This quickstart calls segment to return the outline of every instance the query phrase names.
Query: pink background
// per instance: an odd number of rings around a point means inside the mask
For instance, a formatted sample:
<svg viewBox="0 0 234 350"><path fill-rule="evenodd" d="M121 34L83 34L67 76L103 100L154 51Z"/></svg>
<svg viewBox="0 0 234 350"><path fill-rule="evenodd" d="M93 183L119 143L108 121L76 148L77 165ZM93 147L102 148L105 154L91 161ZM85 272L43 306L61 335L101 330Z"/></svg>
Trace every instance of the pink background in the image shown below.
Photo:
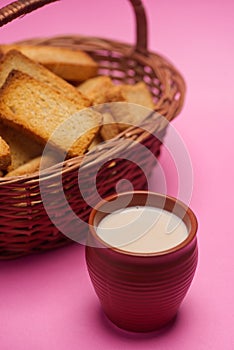
<svg viewBox="0 0 234 350"><path fill-rule="evenodd" d="M188 89L185 106L181 114L173 123L183 138L190 154L194 170L194 188L191 205L199 219L199 265L191 288L180 310L177 321L171 329L159 335L151 334L141 335L129 334L112 326L103 315L89 280L84 261L84 250L82 246L75 245L41 255L33 256L7 262L0 262L0 350L99 349L159 349L163 350L186 349L222 349L229 350L234 349L234 334L233 330L234 318L234 282L233 278L234 264L233 252L234 238L232 225L233 211L233 190L234 168L233 161L234 63L234 23L233 18L234 4L232 0L187 1L183 0L143 0L148 14L150 34L149 39L150 49L161 53L171 59L181 71L186 79ZM76 33L113 38L132 43L134 39L134 23L131 8L126 0L109 0L92 1L62 0L0 29L2 42L10 42L18 39L55 34ZM176 195L176 182L170 168L166 152L163 152L160 162L166 174L168 194ZM160 190L155 183L157 168L150 184L153 190ZM1 0L1 7L8 2Z"/></svg>

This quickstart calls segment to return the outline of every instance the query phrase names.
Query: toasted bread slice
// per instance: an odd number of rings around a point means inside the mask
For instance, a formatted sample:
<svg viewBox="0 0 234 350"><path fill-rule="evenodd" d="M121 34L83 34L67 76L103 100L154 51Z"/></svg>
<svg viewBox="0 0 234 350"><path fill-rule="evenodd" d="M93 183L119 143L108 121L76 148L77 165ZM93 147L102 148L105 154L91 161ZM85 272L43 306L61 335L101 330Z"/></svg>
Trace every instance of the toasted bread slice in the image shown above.
<svg viewBox="0 0 234 350"><path fill-rule="evenodd" d="M41 156L39 156L35 158L30 160L16 169L9 172L4 176L8 177L13 176L30 175L34 173L47 168L48 167L55 164L55 159L52 157L48 155L47 156L43 156L43 162ZM43 169L42 168L43 165Z"/></svg>
<svg viewBox="0 0 234 350"><path fill-rule="evenodd" d="M123 130L130 126L137 126L149 115L150 111L154 109L154 104L152 96L145 83L144 82L140 82L133 85L129 85L127 84L116 86L116 94L117 98L116 101L121 101L118 97L118 94L122 96L122 101L127 102L125 103L115 104L111 105L111 111L115 120L118 122L118 126L120 130Z"/></svg>
<svg viewBox="0 0 234 350"><path fill-rule="evenodd" d="M27 74L38 80L59 91L72 101L77 102L85 107L90 106L90 100L87 98L74 87L70 84L53 73L47 69L43 66L33 61L24 55L20 52L15 50L11 50L5 54L3 58L0 63L0 87L3 85L7 77L12 70L17 70Z"/></svg>
<svg viewBox="0 0 234 350"><path fill-rule="evenodd" d="M6 125L0 124L0 134L8 144L10 148L11 156L11 164L7 168L8 172L12 171L16 169L30 160L42 154L43 150L43 146L37 142L31 137L30 137L24 133L20 132L20 131Z"/></svg>
<svg viewBox="0 0 234 350"><path fill-rule="evenodd" d="M144 82L139 82L134 85L127 85L129 84L120 85L120 89L124 99L126 102L131 103L138 104L142 106L150 109L154 109L154 104L152 96L147 86Z"/></svg>
<svg viewBox="0 0 234 350"><path fill-rule="evenodd" d="M125 101L125 100L119 87L114 85L110 77L106 76L97 76L99 77L92 78L84 82L77 87L78 90L91 99L91 103L94 105L103 104L113 102L121 101Z"/></svg>
<svg viewBox="0 0 234 350"><path fill-rule="evenodd" d="M13 70L9 75L4 85L0 90L0 119L4 123L31 135L35 140L44 145L47 143L66 153L70 157L81 155L85 153L100 127L102 122L102 116L98 113L89 109L85 109L78 103L73 103L60 92L55 90L24 73Z"/></svg>
<svg viewBox="0 0 234 350"><path fill-rule="evenodd" d="M28 174L29 175L35 172L39 171L41 158L39 155L39 157L29 160L28 162L22 165L14 170L11 171L6 174L5 177L15 176L19 176Z"/></svg>
<svg viewBox="0 0 234 350"><path fill-rule="evenodd" d="M103 139L104 140L108 140L113 138L119 134L120 132L119 128L114 119L111 113L106 112L104 113L103 114L103 125L100 130L100 134Z"/></svg>
<svg viewBox="0 0 234 350"><path fill-rule="evenodd" d="M88 80L82 83L77 89L90 98L93 105L99 105L124 100L118 87L115 86L109 76L100 76ZM104 111L103 116L104 117L103 121L103 125L100 131L101 137L102 135L103 140L108 140L116 136L120 131L120 130L114 119L110 113ZM98 106L97 109L101 111L106 109L105 106L100 106L100 110ZM109 106L106 107L109 109Z"/></svg>
<svg viewBox="0 0 234 350"><path fill-rule="evenodd" d="M60 47L41 45L7 44L9 45L1 45L0 50L3 54L10 50L15 49L21 52L28 57L33 60L40 63L53 72L57 75L61 77L66 80L75 81L83 81L88 79L97 75L98 66L96 62L86 53L82 51L76 49L72 49L65 47Z"/></svg>
<svg viewBox="0 0 234 350"><path fill-rule="evenodd" d="M0 138L0 170L6 170L9 165L10 165L11 161L11 157L10 150L9 146L1 136Z"/></svg>
<svg viewBox="0 0 234 350"><path fill-rule="evenodd" d="M93 78L89 79L81 84L77 87L78 91L89 97L93 105L102 104L109 102L107 96L109 90L113 89L114 85L110 77L106 76L100 76Z"/></svg>
<svg viewBox="0 0 234 350"><path fill-rule="evenodd" d="M88 149L88 151L90 151L97 147L102 141L103 143L103 140L99 134L97 134L90 145Z"/></svg>
<svg viewBox="0 0 234 350"><path fill-rule="evenodd" d="M125 129L131 125L139 125L149 113L148 114L148 109L154 109L154 104L152 96L147 86L144 82L140 82L133 85L124 84L122 85L114 85L110 77L104 76L100 76L88 80L81 84L78 88L84 95L89 96L93 105L110 103L109 108L115 120L118 124L112 125L112 130L107 131L110 126L106 125L102 130L108 129L104 134L105 140L108 134L112 134L113 128L114 126L116 134L118 127L118 132ZM112 103L110 102L126 102L124 103ZM137 107L137 105L141 106L143 107Z"/></svg>

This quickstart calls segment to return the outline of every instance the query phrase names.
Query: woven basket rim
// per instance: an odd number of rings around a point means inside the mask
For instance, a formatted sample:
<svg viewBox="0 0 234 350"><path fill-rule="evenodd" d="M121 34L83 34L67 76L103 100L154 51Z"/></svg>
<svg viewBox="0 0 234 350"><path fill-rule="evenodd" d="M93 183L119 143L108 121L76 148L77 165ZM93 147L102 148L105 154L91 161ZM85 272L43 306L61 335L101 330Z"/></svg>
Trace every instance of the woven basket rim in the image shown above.
<svg viewBox="0 0 234 350"><path fill-rule="evenodd" d="M128 42L126 42L116 39L111 39L105 38L98 36L90 36L81 34L73 33L69 33L71 34L61 35L63 34L45 36L41 36L14 41L10 42L13 44L21 44L26 43L30 45L41 45L44 41L55 40L84 39L85 41L96 42L111 44L117 45L114 47L115 51L119 51L123 48L129 49L129 53L125 57L129 57L133 56L140 60L151 56L161 58L164 62L165 66L174 66L173 61L165 55L156 51L152 50L148 50L143 52L139 52L135 50L135 45ZM177 73L179 73L180 77L186 87L186 85L184 78L180 73L176 66ZM57 44L52 46L58 46Z"/></svg>

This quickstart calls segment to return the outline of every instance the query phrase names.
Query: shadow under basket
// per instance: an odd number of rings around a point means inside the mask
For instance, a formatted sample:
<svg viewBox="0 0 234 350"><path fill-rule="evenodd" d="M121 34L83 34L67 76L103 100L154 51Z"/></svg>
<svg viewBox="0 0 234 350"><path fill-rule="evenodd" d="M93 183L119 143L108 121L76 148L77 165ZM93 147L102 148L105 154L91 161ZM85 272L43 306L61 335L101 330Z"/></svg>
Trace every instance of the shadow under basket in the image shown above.
<svg viewBox="0 0 234 350"><path fill-rule="evenodd" d="M34 45L47 45L77 48L90 54L99 65L98 74L110 76L115 83L122 83L133 84L140 81L144 81L153 95L155 106L155 111L149 111L149 115L140 127L130 127L111 140L102 143L83 156L70 159L44 170L40 174L36 173L31 175L5 178L0 178L0 259L9 259L58 247L70 243L74 240L82 243L86 236L88 227L87 223L91 209L100 199L119 191L147 189L149 177L160 153L160 149L167 125L180 111L183 105L185 90L185 86L183 78L174 66L163 57L147 50L147 22L142 2L137 0L130 0L135 13L136 21L136 45L130 45L108 39L79 36L72 36L34 39L23 42ZM0 10L0 26L18 17L55 0L37 1L18 1Z"/></svg>

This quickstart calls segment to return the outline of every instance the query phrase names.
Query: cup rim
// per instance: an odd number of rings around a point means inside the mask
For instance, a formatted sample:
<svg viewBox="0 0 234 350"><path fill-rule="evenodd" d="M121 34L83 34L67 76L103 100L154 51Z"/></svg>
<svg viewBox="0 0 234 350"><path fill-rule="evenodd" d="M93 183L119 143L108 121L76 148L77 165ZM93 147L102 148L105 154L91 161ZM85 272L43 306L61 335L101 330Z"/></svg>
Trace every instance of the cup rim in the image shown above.
<svg viewBox="0 0 234 350"><path fill-rule="evenodd" d="M101 244L103 249L108 249L111 251L124 255L142 257L147 257L162 256L174 253L179 251L187 246L193 241L196 236L198 227L198 222L196 217L194 213L191 208L180 200L172 196L151 191L143 190L135 190L113 194L105 197L96 204L92 209L89 216L89 230L95 240ZM94 220L96 215L100 210L103 205L110 201L114 200L120 196L126 196L131 194L134 195L145 195L156 196L162 198L167 199L182 207L189 218L191 224L191 228L186 239L179 244L171 248L162 251L154 252L133 252L125 250L121 248L114 247L107 243L98 236L96 232L94 224Z"/></svg>

